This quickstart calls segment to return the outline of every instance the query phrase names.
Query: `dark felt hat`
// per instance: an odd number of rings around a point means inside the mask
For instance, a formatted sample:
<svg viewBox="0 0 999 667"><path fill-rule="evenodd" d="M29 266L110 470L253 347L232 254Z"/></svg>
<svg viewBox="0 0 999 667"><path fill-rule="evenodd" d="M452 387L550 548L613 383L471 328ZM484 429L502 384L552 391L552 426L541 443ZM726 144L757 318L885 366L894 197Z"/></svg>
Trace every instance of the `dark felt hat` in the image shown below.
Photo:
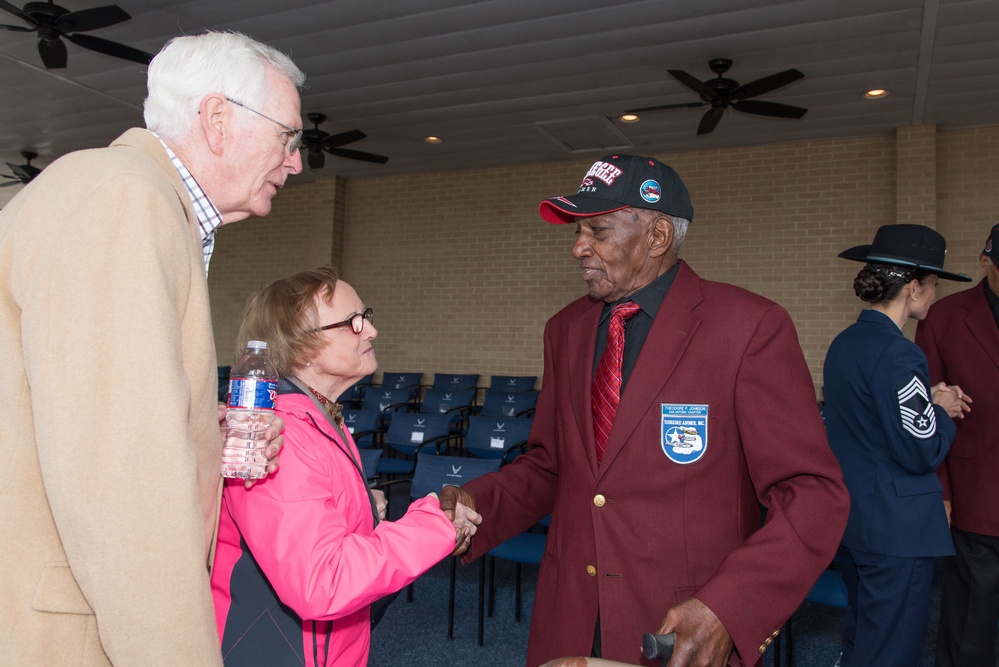
<svg viewBox="0 0 999 667"><path fill-rule="evenodd" d="M913 268L938 275L940 278L970 283L971 278L965 275L943 271L946 246L945 238L934 230L923 225L907 224L895 224L879 227L872 244L857 246L842 252L837 256L846 259L874 264L881 264Z"/></svg>
<svg viewBox="0 0 999 667"><path fill-rule="evenodd" d="M542 218L551 223L562 224L574 222L576 217L592 217L631 207L657 210L673 216L693 220L693 207L686 187L675 170L653 158L625 155L609 155L595 162L584 177L576 195L555 197L540 202L539 211Z"/></svg>

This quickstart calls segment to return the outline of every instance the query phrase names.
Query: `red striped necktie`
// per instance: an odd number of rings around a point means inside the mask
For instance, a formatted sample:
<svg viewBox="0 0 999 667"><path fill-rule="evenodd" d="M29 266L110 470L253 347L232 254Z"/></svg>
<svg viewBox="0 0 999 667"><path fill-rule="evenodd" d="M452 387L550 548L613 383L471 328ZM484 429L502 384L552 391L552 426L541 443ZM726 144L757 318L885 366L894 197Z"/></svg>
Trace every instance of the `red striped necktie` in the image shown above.
<svg viewBox="0 0 999 667"><path fill-rule="evenodd" d="M615 306L611 313L605 349L598 363L592 386L591 400L597 461L601 463L609 435L619 404L622 381L622 364L624 344L624 323L640 310L640 306L634 302L627 302Z"/></svg>

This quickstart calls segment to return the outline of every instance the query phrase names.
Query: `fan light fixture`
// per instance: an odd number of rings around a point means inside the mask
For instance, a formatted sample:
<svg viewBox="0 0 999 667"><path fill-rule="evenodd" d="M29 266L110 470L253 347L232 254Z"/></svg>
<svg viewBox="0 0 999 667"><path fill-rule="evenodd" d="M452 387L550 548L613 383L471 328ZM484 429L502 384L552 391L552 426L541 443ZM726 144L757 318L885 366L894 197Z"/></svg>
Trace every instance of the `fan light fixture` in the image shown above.
<svg viewBox="0 0 999 667"><path fill-rule="evenodd" d="M431 135L423 138L423 141L429 144L433 144L435 145L444 143L444 139L437 136Z"/></svg>
<svg viewBox="0 0 999 667"><path fill-rule="evenodd" d="M872 89L867 91L863 95L865 99L880 99L888 96L889 92L884 89Z"/></svg>

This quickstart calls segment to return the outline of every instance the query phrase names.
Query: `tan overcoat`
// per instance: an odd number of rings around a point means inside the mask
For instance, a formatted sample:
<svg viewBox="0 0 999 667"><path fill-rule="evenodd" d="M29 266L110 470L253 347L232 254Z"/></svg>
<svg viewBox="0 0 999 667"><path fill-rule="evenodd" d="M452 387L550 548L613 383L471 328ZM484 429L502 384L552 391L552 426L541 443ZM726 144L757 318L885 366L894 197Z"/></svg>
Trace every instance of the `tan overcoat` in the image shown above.
<svg viewBox="0 0 999 667"><path fill-rule="evenodd" d="M207 566L216 517L221 444L216 413L216 365L206 281L196 218L181 180L159 141L145 130L132 129L107 148L73 153L53 163L0 212L0 431L0 662L12 665L221 665Z"/></svg>

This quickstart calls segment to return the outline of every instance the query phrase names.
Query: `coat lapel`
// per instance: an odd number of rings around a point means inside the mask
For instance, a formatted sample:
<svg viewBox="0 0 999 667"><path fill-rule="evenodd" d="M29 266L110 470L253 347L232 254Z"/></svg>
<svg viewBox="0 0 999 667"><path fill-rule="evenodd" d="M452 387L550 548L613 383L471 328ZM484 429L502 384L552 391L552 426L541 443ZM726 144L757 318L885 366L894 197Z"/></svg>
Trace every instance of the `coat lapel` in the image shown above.
<svg viewBox="0 0 999 667"><path fill-rule="evenodd" d="M985 287L979 286L976 290L975 299L985 301L984 307L966 308L967 315L965 319L965 323L972 335L981 345L995 365L999 367L999 331L984 294Z"/></svg>
<svg viewBox="0 0 999 667"><path fill-rule="evenodd" d="M571 332L567 335L570 346L569 387L570 403L581 438L581 445L584 449L592 471L596 474L597 469L591 405L591 391L593 364L597 329L603 307L603 302L591 299L589 305L583 309L578 316L564 331ZM572 336L573 331L581 332L579 336Z"/></svg>
<svg viewBox="0 0 999 667"><path fill-rule="evenodd" d="M688 346L701 320L691 311L702 299L699 284L699 278L686 263L681 263L681 267L658 312L623 393L605 451L601 469L605 472L627 442L654 401L659 397Z"/></svg>

